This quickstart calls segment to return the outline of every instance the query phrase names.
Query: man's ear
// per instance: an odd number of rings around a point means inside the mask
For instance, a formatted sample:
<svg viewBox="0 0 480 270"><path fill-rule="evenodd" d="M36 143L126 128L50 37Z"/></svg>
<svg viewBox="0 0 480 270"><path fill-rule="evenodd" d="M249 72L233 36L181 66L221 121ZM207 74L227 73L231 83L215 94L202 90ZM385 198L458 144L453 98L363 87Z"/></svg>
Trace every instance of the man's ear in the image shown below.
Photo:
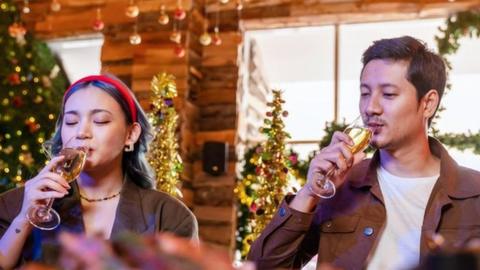
<svg viewBox="0 0 480 270"><path fill-rule="evenodd" d="M424 116L426 119L430 119L435 113L439 104L440 100L440 97L437 90L433 89L430 89L422 98L422 108Z"/></svg>

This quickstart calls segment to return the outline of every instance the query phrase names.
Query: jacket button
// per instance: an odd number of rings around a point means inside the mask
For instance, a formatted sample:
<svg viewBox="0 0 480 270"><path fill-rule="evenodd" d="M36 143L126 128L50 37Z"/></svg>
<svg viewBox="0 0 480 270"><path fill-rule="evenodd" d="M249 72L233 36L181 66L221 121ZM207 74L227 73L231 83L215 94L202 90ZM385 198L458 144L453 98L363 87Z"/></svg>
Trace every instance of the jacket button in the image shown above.
<svg viewBox="0 0 480 270"><path fill-rule="evenodd" d="M282 206L279 211L279 215L282 217L284 217L286 213L286 211Z"/></svg>
<svg viewBox="0 0 480 270"><path fill-rule="evenodd" d="M369 236L373 235L374 231L375 230L371 227L365 227L363 231L363 233L365 236Z"/></svg>

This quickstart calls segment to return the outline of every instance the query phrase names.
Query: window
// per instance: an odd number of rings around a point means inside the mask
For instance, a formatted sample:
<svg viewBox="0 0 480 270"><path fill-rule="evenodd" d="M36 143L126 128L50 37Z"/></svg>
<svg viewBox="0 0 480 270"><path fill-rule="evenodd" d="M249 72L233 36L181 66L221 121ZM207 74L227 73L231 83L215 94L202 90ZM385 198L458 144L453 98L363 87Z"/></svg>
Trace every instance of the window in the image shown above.
<svg viewBox="0 0 480 270"><path fill-rule="evenodd" d="M290 114L285 120L287 130L292 136L292 146L305 158L309 152L317 149L317 141L322 138L325 122L334 120L334 47L334 26L257 31L247 34L256 41L261 50L265 77L270 87L283 89L286 102L285 108ZM444 25L444 18L435 19L339 25L339 63L338 100L339 120L346 119L347 123L358 115L359 85L359 78L362 65L361 60L362 53L374 40L409 35L425 41L430 48L436 51L435 35L439 33L437 28ZM442 132L480 132L480 121L474 120L475 115L479 115L480 109L477 104L480 99L480 91L471 86L480 85L480 59L476 52L480 46L480 39L463 39L458 53L450 58L453 68L449 76L453 89L444 96L442 103L446 110L442 112L437 127ZM452 149L450 153L461 164L480 170L480 158L468 151L462 152Z"/></svg>

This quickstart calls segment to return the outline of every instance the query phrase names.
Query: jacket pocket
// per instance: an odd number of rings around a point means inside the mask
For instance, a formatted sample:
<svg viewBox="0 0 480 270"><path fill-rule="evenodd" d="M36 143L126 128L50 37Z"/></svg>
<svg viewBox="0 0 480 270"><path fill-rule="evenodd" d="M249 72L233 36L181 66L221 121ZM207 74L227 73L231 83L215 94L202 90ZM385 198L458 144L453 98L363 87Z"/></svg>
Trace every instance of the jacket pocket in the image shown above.
<svg viewBox="0 0 480 270"><path fill-rule="evenodd" d="M351 233L355 231L358 225L360 219L360 215L351 215L349 216L339 216L334 218L330 220L325 221L321 226L321 232L324 233Z"/></svg>

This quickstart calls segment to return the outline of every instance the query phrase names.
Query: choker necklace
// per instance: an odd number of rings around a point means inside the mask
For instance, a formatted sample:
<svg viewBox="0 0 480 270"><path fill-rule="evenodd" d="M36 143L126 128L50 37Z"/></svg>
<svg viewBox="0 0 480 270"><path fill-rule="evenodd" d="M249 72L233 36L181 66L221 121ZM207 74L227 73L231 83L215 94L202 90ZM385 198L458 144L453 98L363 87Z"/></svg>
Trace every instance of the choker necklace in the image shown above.
<svg viewBox="0 0 480 270"><path fill-rule="evenodd" d="M81 199L86 200L88 202L99 202L109 200L114 198L120 195L120 194L122 190L121 190L116 193L112 195L101 198L93 198L95 199L88 198L81 194L81 193L79 194Z"/></svg>
<svg viewBox="0 0 480 270"><path fill-rule="evenodd" d="M116 193L112 195L101 198L89 198L81 194L79 189L79 194L80 198L86 201L91 203L94 202L100 202L112 199L120 195L122 191L126 181L126 174L125 174L122 182L122 186L120 190Z"/></svg>

